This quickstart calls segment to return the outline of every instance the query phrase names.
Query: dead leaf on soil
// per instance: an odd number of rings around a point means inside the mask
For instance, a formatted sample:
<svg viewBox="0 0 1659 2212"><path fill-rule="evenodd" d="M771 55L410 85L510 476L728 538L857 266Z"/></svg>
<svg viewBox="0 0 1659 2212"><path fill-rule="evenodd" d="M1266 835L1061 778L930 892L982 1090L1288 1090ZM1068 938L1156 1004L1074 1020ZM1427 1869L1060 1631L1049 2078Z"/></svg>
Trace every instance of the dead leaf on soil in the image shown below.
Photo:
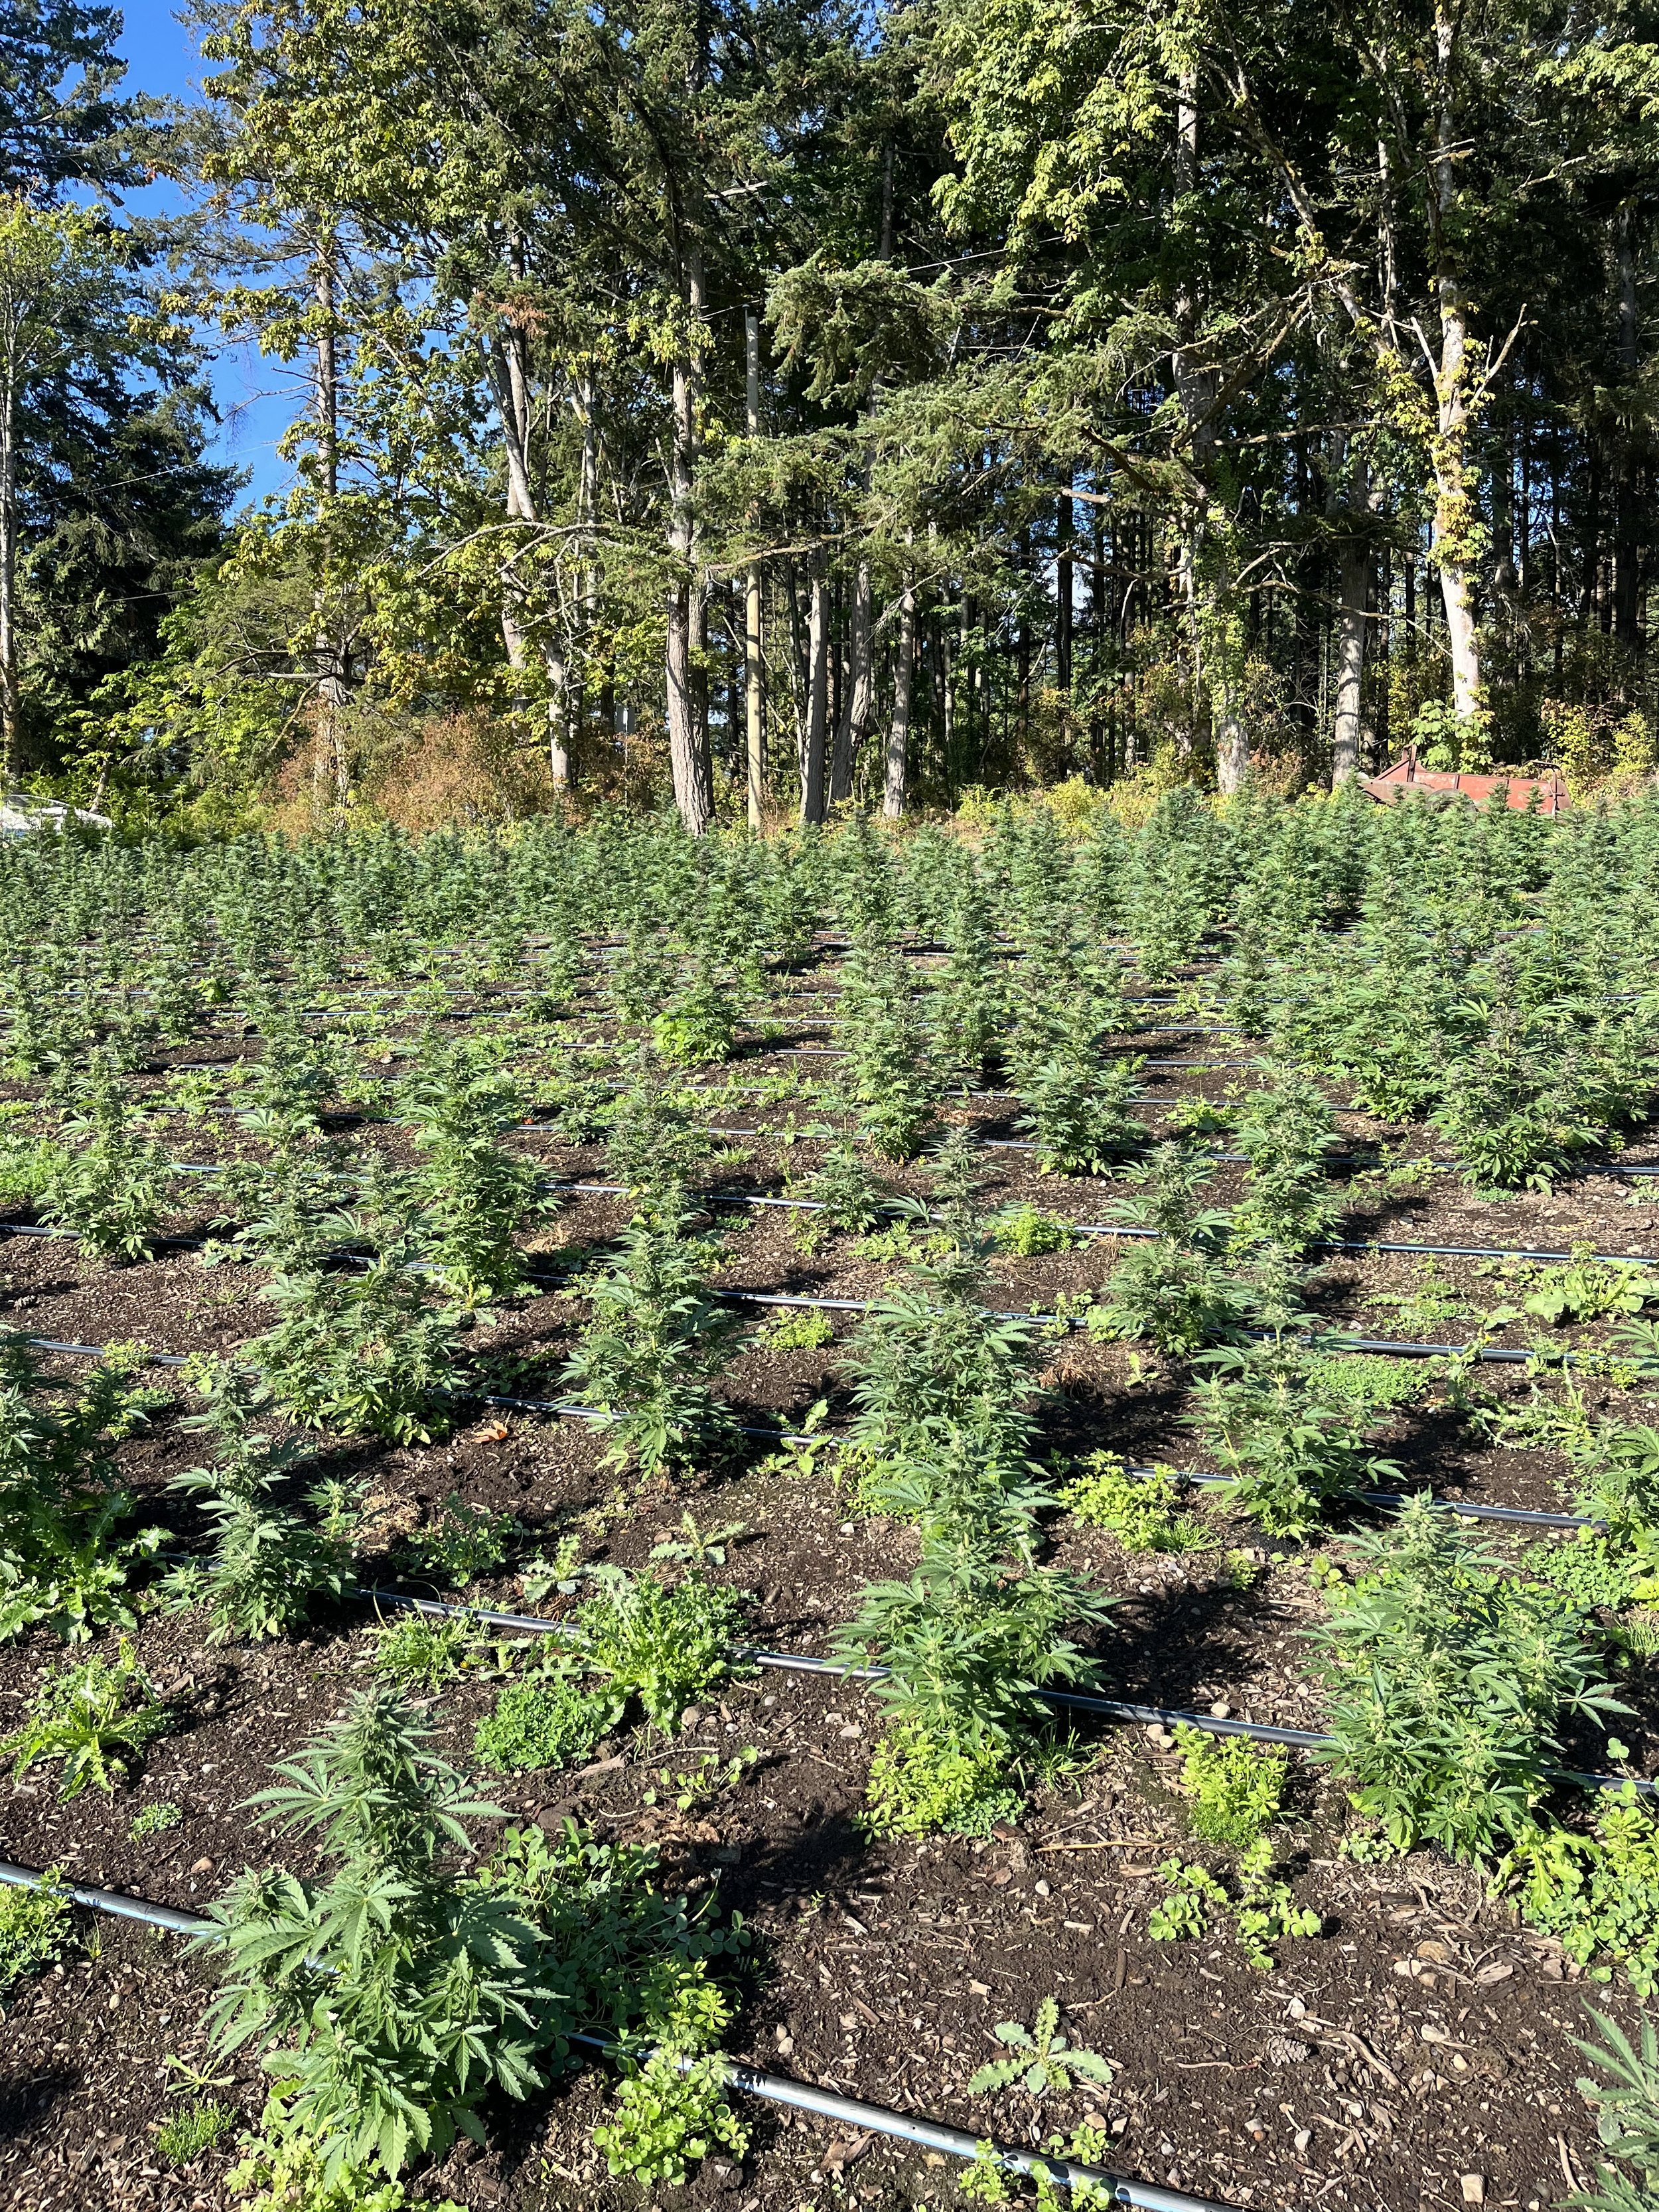
<svg viewBox="0 0 1659 2212"><path fill-rule="evenodd" d="M873 2139L871 2133L863 2133L844 2139L838 2139L830 2146L822 2160L823 2169L833 2176L837 2176L863 2154Z"/></svg>

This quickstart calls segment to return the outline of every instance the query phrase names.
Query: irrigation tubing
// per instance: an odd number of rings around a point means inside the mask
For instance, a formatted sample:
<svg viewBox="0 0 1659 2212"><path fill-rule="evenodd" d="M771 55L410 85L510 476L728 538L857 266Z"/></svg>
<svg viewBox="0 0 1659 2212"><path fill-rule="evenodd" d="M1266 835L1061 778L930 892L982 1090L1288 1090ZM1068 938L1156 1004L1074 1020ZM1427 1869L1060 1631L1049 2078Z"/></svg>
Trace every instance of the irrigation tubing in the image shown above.
<svg viewBox="0 0 1659 2212"><path fill-rule="evenodd" d="M1595 1264L1659 1267L1659 1255L1594 1251L1580 1255L1567 1250L1514 1246L1496 1247L1370 1239L1310 1239L1309 1249L1361 1254L1504 1260L1540 1263L1570 1263L1580 1256ZM819 1212L826 1210L822 1201L730 1192L703 1194L704 1204ZM1067 1222L1063 1224L1075 1236L1093 1239L1129 1241L1156 1239L1158 1231L1136 1225ZM583 1195L629 1195L628 1185L549 1178L544 1188ZM0 1233L70 1237L76 1232L33 1224L0 1223ZM173 1163L173 1173L211 1177L224 1172L224 1164ZM151 1241L186 1245L200 1241L191 1237L157 1236ZM556 1124L517 1124L516 1127L530 1133L546 1133ZM942 1218L930 1212L929 1219Z"/></svg>
<svg viewBox="0 0 1659 2212"><path fill-rule="evenodd" d="M1505 1259L1540 1262L1571 1262L1576 1255L1569 1251L1516 1247L1487 1247L1362 1239L1314 1239L1310 1249L1413 1255ZM822 1201L726 1192L704 1194L706 1203L811 1212L825 1211ZM1083 1237L1121 1240L1154 1239L1160 1233L1152 1229L1124 1224L1066 1223L1073 1233ZM629 1195L628 1185L552 1180L547 1187L582 1194ZM1634 1254L1594 1252L1585 1256L1595 1263L1659 1267L1659 1256Z"/></svg>
<svg viewBox="0 0 1659 2212"><path fill-rule="evenodd" d="M738 2060L720 2060L726 2085L750 2095L870 2133L876 2133L973 2161L986 2139L933 2119L902 2113L790 2077L766 2072ZM1051 2182L1067 2186L1086 2185L1141 2212L1229 2212L1215 2201L1131 2179L1081 2162L992 2142L993 2155L1005 2170L1030 2175L1041 2168ZM65 1884L65 1894L84 1908L198 1938L214 1936L218 1924L205 1917L101 1887ZM49 1880L42 1870L0 1860L0 1885L40 1889ZM604 2038L578 2032L568 2039L609 2056L616 2045Z"/></svg>
<svg viewBox="0 0 1659 2212"><path fill-rule="evenodd" d="M1419 1493L1461 1517L1558 1530L1606 1528L1603 1521L1533 1509L1438 1498L1431 1492ZM513 1395L478 1392L456 1394L491 1407L575 1419L602 1425L611 1418L597 1408L570 1401L532 1400ZM842 1438L829 1432L797 1432L761 1425L738 1425L736 1433L775 1443L817 1449L842 1443ZM1128 1479L1149 1480L1170 1472L1177 1480L1198 1486L1222 1486L1235 1479L1219 1473L1128 1464L1121 1470ZM31 1348L59 1356L102 1358L107 1347L32 1337L26 1340ZM1387 1511L1399 1511L1407 1501L1407 1493L1368 1492L1352 1493L1352 1501ZM150 1351L144 1355L148 1364L176 1367L186 1365L188 1356Z"/></svg>
<svg viewBox="0 0 1659 2212"><path fill-rule="evenodd" d="M1237 1736L1291 1748L1314 1750L1329 1746L1334 1740L1321 1733L1188 1711L1113 1700L1081 1692L1043 1689L1033 1693L1047 1705L1121 1723L1168 1727L1186 1726L1212 1735ZM388 1589L360 1588L354 1593L363 1601L390 1604L437 1618L469 1619L485 1626L557 1637L568 1633L567 1624L549 1619L480 1609ZM775 1652L739 1644L732 1654L744 1663L774 1670L830 1675L844 1680L877 1681L886 1679L890 1670L883 1667L857 1667L809 1655ZM1613 1792L1630 1785L1643 1794L1659 1794L1659 1780L1550 1768L1552 1778Z"/></svg>

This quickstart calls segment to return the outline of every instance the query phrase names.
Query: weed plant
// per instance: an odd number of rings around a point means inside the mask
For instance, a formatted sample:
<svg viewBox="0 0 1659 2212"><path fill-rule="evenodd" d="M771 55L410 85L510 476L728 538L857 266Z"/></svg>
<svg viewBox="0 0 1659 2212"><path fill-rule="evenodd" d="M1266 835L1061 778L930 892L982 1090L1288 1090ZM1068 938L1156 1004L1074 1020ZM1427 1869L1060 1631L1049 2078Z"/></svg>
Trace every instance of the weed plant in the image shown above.
<svg viewBox="0 0 1659 2212"><path fill-rule="evenodd" d="M1365 1412L1351 1398L1326 1391L1316 1355L1283 1333L1267 1341L1205 1352L1199 1363L1208 1370L1194 1386L1194 1409L1184 1420L1229 1480L1220 1496L1274 1538L1301 1541L1314 1534L1331 1503L1369 1489L1392 1488L1401 1480L1397 1464L1367 1452Z"/></svg>
<svg viewBox="0 0 1659 2212"><path fill-rule="evenodd" d="M736 1035L737 1012L731 992L720 983L708 961L700 961L690 982L654 1019L652 1027L653 1043L659 1057L669 1066L694 1067L723 1063L731 1058Z"/></svg>
<svg viewBox="0 0 1659 2212"><path fill-rule="evenodd" d="M42 1403L48 1383L38 1356L21 1336L0 1334L0 1638L10 1638L40 1623L69 1641L83 1640L101 1627L131 1627L136 1620L126 1585L136 1565L154 1556L164 1536L158 1528L123 1538L114 1533L129 1511L130 1499L114 1486L116 1446L137 1430L166 1398L137 1384L143 1351L111 1345L66 1410L53 1412Z"/></svg>
<svg viewBox="0 0 1659 2212"><path fill-rule="evenodd" d="M456 1872L455 1863L471 1850L465 1820L495 1817L495 1808L472 1798L461 1777L426 1750L423 1731L394 1689L371 1688L297 1758L277 1766L278 1781L252 1801L261 1819L310 1838L334 1870L324 1881L305 1881L279 1869L246 1873L210 1910L214 1931L199 1943L223 1978L208 2017L222 2053L255 2042L295 2120L323 2154L325 2179L375 2166L394 2176L416 2151L441 2157L460 2131L481 2137L477 2106L492 2089L520 2099L543 2082L534 2062L553 2028L554 1991L541 1980L543 1940L506 1896Z"/></svg>
<svg viewBox="0 0 1659 2212"><path fill-rule="evenodd" d="M215 1466L195 1468L173 1479L168 1487L200 1499L214 1545L211 1557L175 1570L162 1587L178 1603L204 1606L210 1619L209 1640L261 1639L288 1634L303 1624L319 1601L340 1601L350 1584L353 1500L339 1482L317 1483L307 1494L316 1521L308 1520L282 1499L289 1474L311 1456L307 1446L278 1442L251 1425L273 1406L269 1387L247 1370L214 1360L198 1371L206 1408L180 1425L211 1435L219 1449Z"/></svg>
<svg viewBox="0 0 1659 2212"><path fill-rule="evenodd" d="M1580 2078L1577 2088L1595 2112L1598 2137L1613 2164L1597 2163L1595 2186L1567 2200L1588 2212L1648 2212L1659 2197L1659 2036L1647 2014L1641 2015L1638 2040L1633 2043L1619 2023L1591 2009L1589 2014L1596 2033L1577 2046L1595 2069L1598 2078Z"/></svg>
<svg viewBox="0 0 1659 2212"><path fill-rule="evenodd" d="M524 1281L523 1259L514 1240L526 1218L548 1210L551 1202L540 1194L538 1170L506 1152L499 1140L503 1131L526 1118L526 1100L484 1048L473 1042L427 1039L414 1072L400 1089L397 1104L422 1157L410 1190L423 1256L442 1289L469 1310L520 1290Z"/></svg>
<svg viewBox="0 0 1659 2212"><path fill-rule="evenodd" d="M459 1362L459 1338L469 1317L458 1307L433 1304L416 1243L394 1235L361 1270L278 1272L259 1292L279 1310L277 1324L247 1346L283 1411L307 1425L349 1435L373 1433L392 1443L428 1443L453 1425L453 1401L468 1379Z"/></svg>
<svg viewBox="0 0 1659 2212"><path fill-rule="evenodd" d="M590 1278L579 1293L590 1300L593 1313L562 1377L577 1400L606 1416L609 1466L640 1468L647 1475L689 1465L724 1446L734 1426L730 1412L710 1385L723 1370L742 1323L734 1311L716 1303L706 1287L721 1249L718 1236L692 1234L695 1215L679 1188L672 1188L637 1213L620 1240L620 1256L606 1273Z"/></svg>
<svg viewBox="0 0 1659 2212"><path fill-rule="evenodd" d="M71 1902L60 1874L52 1869L35 1886L0 1887L0 2017L17 1990L57 1962L70 1937Z"/></svg>
<svg viewBox="0 0 1659 2212"><path fill-rule="evenodd" d="M123 1264L149 1258L155 1233L170 1209L173 1170L166 1152L145 1135L146 1119L131 1100L112 1063L105 1054L98 1058L84 1083L78 1086L59 1129L64 1147L36 1201L41 1218L75 1233L87 1257Z"/></svg>
<svg viewBox="0 0 1659 2212"><path fill-rule="evenodd" d="M848 1053L842 1074L850 1103L857 1115L859 1138L884 1159L901 1161L913 1158L933 1123L940 1080L932 1063L913 982L902 957L866 939L850 955L843 975L842 1005Z"/></svg>
<svg viewBox="0 0 1659 2212"><path fill-rule="evenodd" d="M1060 2011L1058 2001L1050 1996L1041 2002L1030 2029L1018 2021L998 2022L993 2033L1011 2055L981 2067L968 2081L969 2094L977 2095L1003 2090L1018 2081L1030 2097L1036 2100L1048 2094L1071 2096L1077 2080L1087 2081L1104 2088L1115 2080L1116 2069L1099 2053L1073 2044L1059 2031Z"/></svg>
<svg viewBox="0 0 1659 2212"><path fill-rule="evenodd" d="M371 1664L374 1672L408 1690L436 1691L475 1668L485 1642L475 1620L468 1614L439 1619L411 1611L371 1630Z"/></svg>
<svg viewBox="0 0 1659 2212"><path fill-rule="evenodd" d="M10 1759L15 1780L45 1761L60 1765L59 1796L67 1801L91 1784L109 1795L149 1742L169 1728L173 1719L147 1673L138 1664L131 1641L123 1637L113 1662L94 1656L54 1668L35 1692L31 1711L21 1728L0 1741L0 1759Z"/></svg>
<svg viewBox="0 0 1659 2212"><path fill-rule="evenodd" d="M1231 1224L1234 1242L1247 1246L1263 1243L1297 1255L1328 1232L1340 1209L1327 1179L1326 1155L1334 1131L1334 1117L1323 1091L1301 1074L1282 1068L1270 1083L1249 1095L1234 1123L1235 1140L1250 1164L1245 1198Z"/></svg>
<svg viewBox="0 0 1659 2212"><path fill-rule="evenodd" d="M1226 1213L1200 1206L1200 1195L1212 1172L1207 1164L1172 1143L1157 1146L1140 1169L1130 1170L1126 1180L1138 1187L1138 1195L1117 1202L1110 1218L1154 1230L1152 1240L1133 1244L1116 1266L1085 1317L1091 1334L1103 1340L1146 1340L1168 1355L1191 1352L1209 1337L1237 1322L1244 1308L1244 1295L1220 1261L1231 1223Z"/></svg>
<svg viewBox="0 0 1659 2212"><path fill-rule="evenodd" d="M1376 1821L1396 1850L1431 1840L1461 1860L1486 1861L1528 1832L1560 1753L1560 1728L1569 1714L1596 1721L1626 1711L1597 1673L1601 1656L1581 1616L1542 1587L1503 1571L1502 1564L1476 1549L1452 1514L1412 1498L1385 1534L1352 1540L1362 1568L1350 1597L1312 1634L1329 1698L1327 1725L1332 1745L1313 1754L1335 1767L1357 1808Z"/></svg>
<svg viewBox="0 0 1659 2212"><path fill-rule="evenodd" d="M1210 1934L1212 1916L1230 1920L1244 1960L1260 1973L1273 1972L1276 1963L1269 1944L1288 1937L1313 1938L1322 1933L1322 1920L1311 1908L1297 1907L1288 1884L1271 1879L1271 1856L1263 1845L1244 1855L1240 1869L1238 1895L1235 1898L1224 1884L1201 1865L1173 1857L1159 1866L1158 1873L1170 1892L1148 1918L1148 1935L1156 1942L1200 1940Z"/></svg>

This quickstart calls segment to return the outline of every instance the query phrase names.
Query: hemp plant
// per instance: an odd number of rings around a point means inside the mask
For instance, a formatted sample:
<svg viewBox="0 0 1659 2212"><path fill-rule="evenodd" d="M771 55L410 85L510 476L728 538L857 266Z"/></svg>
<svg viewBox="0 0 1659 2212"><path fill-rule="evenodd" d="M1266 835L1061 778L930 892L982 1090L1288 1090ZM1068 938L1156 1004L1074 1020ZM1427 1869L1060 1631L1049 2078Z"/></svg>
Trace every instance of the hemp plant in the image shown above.
<svg viewBox="0 0 1659 2212"><path fill-rule="evenodd" d="M252 1640L285 1634L301 1624L319 1600L339 1600L349 1586L350 1494L337 1482L318 1484L307 1495L317 1519L310 1521L281 1499L289 1472L311 1456L309 1446L277 1442L252 1424L274 1407L270 1385L247 1370L215 1360L197 1371L206 1407L181 1425L212 1437L219 1449L216 1465L190 1469L170 1483L171 1489L200 1498L214 1540L210 1557L175 1569L164 1587L177 1601L207 1607L210 1643L243 1637Z"/></svg>
<svg viewBox="0 0 1659 2212"><path fill-rule="evenodd" d="M567 1295L586 1297L593 1312L561 1378L580 1401L605 1414L610 1465L638 1465L647 1474L692 1463L700 1455L722 1447L732 1432L732 1414L710 1386L725 1367L741 1325L738 1316L711 1297L707 1286L720 1251L718 1236L692 1233L696 1217L680 1187L671 1186L638 1212L620 1240L617 1261Z"/></svg>

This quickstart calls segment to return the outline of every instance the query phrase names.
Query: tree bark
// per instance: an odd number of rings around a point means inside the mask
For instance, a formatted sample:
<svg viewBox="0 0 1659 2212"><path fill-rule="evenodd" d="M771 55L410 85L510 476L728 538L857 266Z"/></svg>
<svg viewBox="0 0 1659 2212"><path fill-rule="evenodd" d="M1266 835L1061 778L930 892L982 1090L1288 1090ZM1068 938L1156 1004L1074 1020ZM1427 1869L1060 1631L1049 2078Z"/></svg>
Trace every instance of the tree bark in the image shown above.
<svg viewBox="0 0 1659 2212"><path fill-rule="evenodd" d="M1431 557L1440 574L1451 665L1454 711L1460 720L1478 717L1484 710L1480 649L1473 598L1474 555L1478 514L1469 481L1469 307L1455 263L1451 221L1456 197L1457 143L1452 83L1457 21L1449 0L1437 0L1434 47L1440 92L1432 167L1436 208L1436 282L1441 326L1440 359L1436 374L1436 436L1432 448L1436 501L1431 526Z"/></svg>
<svg viewBox="0 0 1659 2212"><path fill-rule="evenodd" d="M826 814L826 764L830 635L830 585L817 562L811 579L807 642L808 673L806 722L801 772L801 820L806 823L823 823Z"/></svg>
<svg viewBox="0 0 1659 2212"><path fill-rule="evenodd" d="M1179 558L1180 586L1187 606L1194 692L1207 698L1214 735L1218 786L1224 794L1238 791L1249 766L1249 738L1240 713L1235 635L1238 627L1232 572L1232 549L1208 512L1214 501L1215 441L1208 416L1214 401L1214 376L1194 364L1193 350L1200 313L1196 291L1183 281L1175 302L1177 342L1172 364L1178 398L1188 425L1192 477ZM1185 198L1199 191L1199 119L1197 74L1183 73L1177 91L1175 182L1176 196Z"/></svg>
<svg viewBox="0 0 1659 2212"><path fill-rule="evenodd" d="M1068 473L1067 489L1060 495L1057 503L1056 532L1057 555L1056 571L1055 676L1057 687L1064 695L1071 692L1073 682L1073 508Z"/></svg>
<svg viewBox="0 0 1659 2212"><path fill-rule="evenodd" d="M908 756L915 645L915 597L913 581L907 574L901 599L895 675L894 704L885 756L883 814L889 819L897 819L904 814L907 797Z"/></svg>
<svg viewBox="0 0 1659 2212"><path fill-rule="evenodd" d="M1339 552L1339 603L1337 622L1335 702L1334 720L1332 780L1334 787L1357 775L1360 759L1362 690L1371 564L1370 547L1363 540L1349 539L1344 542Z"/></svg>
<svg viewBox="0 0 1659 2212"><path fill-rule="evenodd" d="M713 814L712 769L692 664L693 630L702 600L696 577L697 548L694 496L694 474L698 447L701 379L694 343L690 338L672 364L672 422L670 446L670 545L677 571L666 593L665 653L666 714L673 795L684 827L695 837L705 833ZM692 331L701 325L704 303L701 252L693 246L686 255L686 295Z"/></svg>
<svg viewBox="0 0 1659 2212"><path fill-rule="evenodd" d="M1620 459L1614 500L1613 632L1622 646L1633 653L1640 649L1638 577L1640 560L1637 460L1628 443ZM1639 370L1639 327L1631 205L1626 202L1619 208L1615 219L1615 244L1619 284L1619 349L1621 378L1634 405Z"/></svg>
<svg viewBox="0 0 1659 2212"><path fill-rule="evenodd" d="M763 825L764 788L764 751L762 570L758 563L749 566L746 584L744 667L745 676L745 746L747 817L751 830L759 830ZM760 434L759 387L759 324L757 311L745 308L746 401L746 434L753 441Z"/></svg>
<svg viewBox="0 0 1659 2212"><path fill-rule="evenodd" d="M16 517L15 379L9 374L3 389L0 389L0 797L9 789L16 773L21 738L21 709L15 619Z"/></svg>
<svg viewBox="0 0 1659 2212"><path fill-rule="evenodd" d="M337 818L344 818L350 799L350 768L346 731L346 712L349 698L348 648L340 635L330 634L331 611L325 591L313 596L313 608L319 618L318 744L321 761L326 764L331 786L331 811ZM316 259L313 291L319 318L316 344L316 410L322 494L331 507L338 491L338 399L337 343L334 323L335 238L331 232L324 239Z"/></svg>
<svg viewBox="0 0 1659 2212"><path fill-rule="evenodd" d="M852 797L854 767L874 708L872 654L872 607L871 575L867 563L860 562L855 578L848 632L848 667L841 711L837 721L830 792L831 805L845 802Z"/></svg>

